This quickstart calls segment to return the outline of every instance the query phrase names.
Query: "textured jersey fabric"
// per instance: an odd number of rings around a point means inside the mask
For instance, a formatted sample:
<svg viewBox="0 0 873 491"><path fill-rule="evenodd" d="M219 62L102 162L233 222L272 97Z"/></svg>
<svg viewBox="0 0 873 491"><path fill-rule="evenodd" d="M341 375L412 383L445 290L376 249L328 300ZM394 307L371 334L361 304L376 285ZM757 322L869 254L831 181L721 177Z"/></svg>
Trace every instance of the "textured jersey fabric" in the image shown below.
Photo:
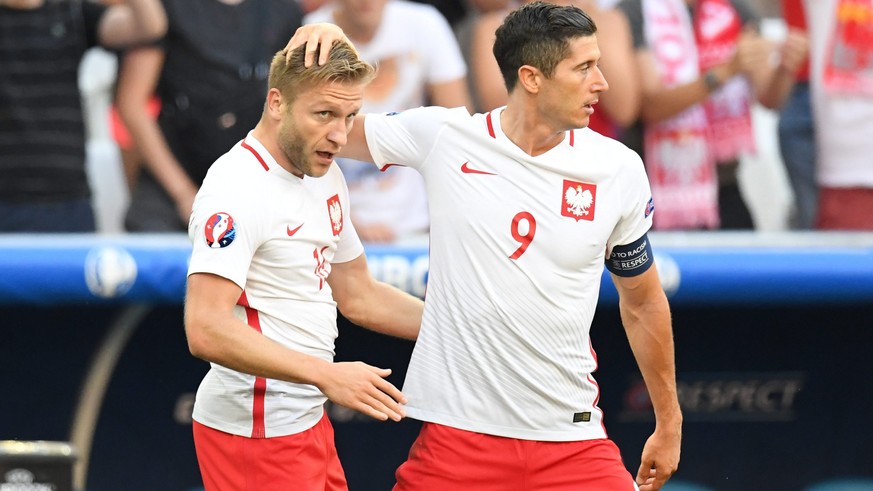
<svg viewBox="0 0 873 491"><path fill-rule="evenodd" d="M588 334L597 303L605 255L613 246L629 244L644 235L651 226L651 213L647 208L651 195L640 157L619 143L587 129L568 131L560 144L535 158L522 151L503 134L500 125L501 110L470 116L464 108L448 109L432 107L409 110L396 115L368 115L364 123L368 145L377 164L402 163L420 170L425 180L431 207L430 268L422 329L414 350L403 390L409 401L406 412L412 417L465 430L513 438L552 441L584 440L605 437L597 383L592 376L598 362Z"/></svg>
<svg viewBox="0 0 873 491"><path fill-rule="evenodd" d="M336 306L326 279L331 263L352 261L363 253L363 248L347 215L349 208L347 191L341 171L335 164L322 178L300 178L281 168L259 142L251 134L235 146L212 166L195 201L189 232L194 247L188 273L211 273L231 280L245 291L234 311L237 317L273 340L294 350L326 360L333 360L336 334ZM257 438L292 434L311 428L322 417L325 397L315 386L258 378L237 372L214 363L198 389L193 418L202 424L229 433Z"/></svg>

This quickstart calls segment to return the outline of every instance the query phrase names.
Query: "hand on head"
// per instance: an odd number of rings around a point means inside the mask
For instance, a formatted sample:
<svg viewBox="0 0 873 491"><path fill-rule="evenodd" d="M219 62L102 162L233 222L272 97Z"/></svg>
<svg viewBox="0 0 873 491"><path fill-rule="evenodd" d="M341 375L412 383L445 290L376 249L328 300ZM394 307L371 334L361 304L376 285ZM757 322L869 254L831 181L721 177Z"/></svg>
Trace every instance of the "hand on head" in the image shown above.
<svg viewBox="0 0 873 491"><path fill-rule="evenodd" d="M328 61L331 46L338 41L346 41L354 50L354 45L346 36L342 29L333 24L327 23L318 23L301 26L295 33L289 41L284 50L286 54L286 62L290 61L291 53L293 50L302 45L306 46L305 50L304 67L311 67L317 55L318 65L322 65Z"/></svg>

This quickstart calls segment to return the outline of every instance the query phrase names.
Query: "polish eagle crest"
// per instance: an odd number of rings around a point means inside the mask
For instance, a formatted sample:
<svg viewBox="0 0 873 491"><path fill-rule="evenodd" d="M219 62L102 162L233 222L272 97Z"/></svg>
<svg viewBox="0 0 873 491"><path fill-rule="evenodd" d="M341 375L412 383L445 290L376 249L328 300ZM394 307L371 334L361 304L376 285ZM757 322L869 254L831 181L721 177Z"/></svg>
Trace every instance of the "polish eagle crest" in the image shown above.
<svg viewBox="0 0 873 491"><path fill-rule="evenodd" d="M596 185L592 184L568 180L564 180L561 215L578 220L594 221L596 197Z"/></svg>
<svg viewBox="0 0 873 491"><path fill-rule="evenodd" d="M327 202L328 211L333 234L335 236L339 235L343 227L343 214L341 204L337 195L333 195Z"/></svg>

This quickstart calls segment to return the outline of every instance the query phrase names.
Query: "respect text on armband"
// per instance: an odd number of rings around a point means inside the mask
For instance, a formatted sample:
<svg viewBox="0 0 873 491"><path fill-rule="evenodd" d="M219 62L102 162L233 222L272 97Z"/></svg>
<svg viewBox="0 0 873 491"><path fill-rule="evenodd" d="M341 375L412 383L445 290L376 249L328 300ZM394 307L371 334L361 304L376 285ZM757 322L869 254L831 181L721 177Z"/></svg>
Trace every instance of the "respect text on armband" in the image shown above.
<svg viewBox="0 0 873 491"><path fill-rule="evenodd" d="M607 269L614 274L621 276L635 276L643 273L651 266L653 259L653 255L651 251L651 247L646 235L643 235L639 240L627 245L614 247L606 263Z"/></svg>

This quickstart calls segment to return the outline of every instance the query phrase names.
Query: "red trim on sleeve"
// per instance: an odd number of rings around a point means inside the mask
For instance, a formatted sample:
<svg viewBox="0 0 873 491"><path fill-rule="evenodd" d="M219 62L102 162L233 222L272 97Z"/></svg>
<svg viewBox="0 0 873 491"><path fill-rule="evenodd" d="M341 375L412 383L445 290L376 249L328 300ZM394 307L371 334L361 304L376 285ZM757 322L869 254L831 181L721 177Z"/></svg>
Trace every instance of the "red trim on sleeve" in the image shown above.
<svg viewBox="0 0 873 491"><path fill-rule="evenodd" d="M260 163L265 170L269 172L269 167L264 160L254 148L247 144L245 140L241 141L241 146L246 149L250 151Z"/></svg>
<svg viewBox="0 0 873 491"><path fill-rule="evenodd" d="M265 404L266 378L256 376L253 389L253 399L252 414L253 422L251 438L266 438L265 431ZM258 311L250 307L245 291L244 290L236 303L244 308L248 325L260 333L262 332L259 319Z"/></svg>

